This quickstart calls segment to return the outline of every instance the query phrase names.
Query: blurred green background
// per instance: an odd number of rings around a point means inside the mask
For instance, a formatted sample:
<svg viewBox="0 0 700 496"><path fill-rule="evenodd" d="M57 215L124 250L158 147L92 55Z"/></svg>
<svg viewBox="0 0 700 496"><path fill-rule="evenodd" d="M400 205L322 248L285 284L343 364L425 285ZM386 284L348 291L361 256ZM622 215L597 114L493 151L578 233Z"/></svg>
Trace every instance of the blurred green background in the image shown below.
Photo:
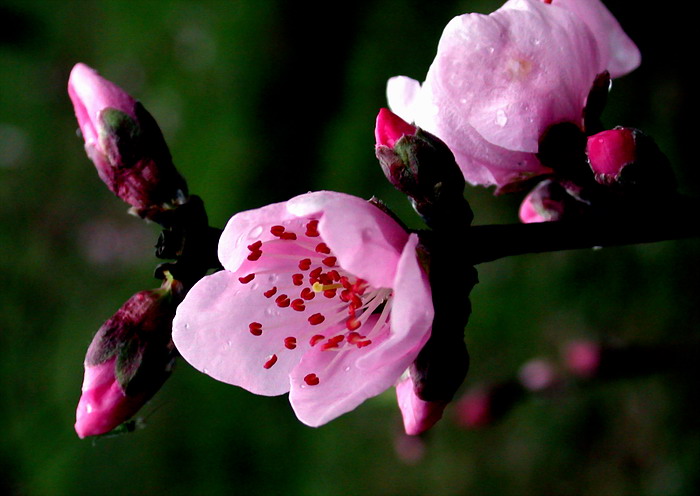
<svg viewBox="0 0 700 496"><path fill-rule="evenodd" d="M0 426L0 493L13 495L172 494L470 494L696 494L700 486L700 428L696 371L686 370L603 384L567 387L566 391L523 401L500 423L484 430L465 430L456 422L455 407L423 441L404 439L392 390L322 428L306 428L295 419L286 398L262 398L214 381L181 362L163 389L142 411L147 427L130 435L94 441L77 439L72 427L82 379L82 358L95 330L134 292L158 285L152 277L157 229L125 214L126 206L108 192L85 156L65 84L73 64L84 61L140 99L161 124L178 168L207 205L212 225L221 227L234 212L286 199L308 190L333 189L366 197L379 195L412 226L419 226L403 198L386 184L373 156L373 128L388 76L403 74L423 80L442 29L452 16L468 11L489 12L501 3L490 1L363 0L319 8L305 2L264 1L36 1L0 0ZM557 361L563 344L577 337L641 343L692 341L700 321L698 239L602 250L523 256L480 266L480 283L473 293L474 312L466 334L473 367L465 387L512 376L525 361L538 355ZM697 44L694 18L660 6L650 10L622 0L606 2L642 50L643 67L614 83L605 123L639 127L656 138L672 160L684 193L700 196L700 171L696 160L698 100L692 55ZM479 224L515 222L520 196L493 197L490 190L467 188Z"/></svg>

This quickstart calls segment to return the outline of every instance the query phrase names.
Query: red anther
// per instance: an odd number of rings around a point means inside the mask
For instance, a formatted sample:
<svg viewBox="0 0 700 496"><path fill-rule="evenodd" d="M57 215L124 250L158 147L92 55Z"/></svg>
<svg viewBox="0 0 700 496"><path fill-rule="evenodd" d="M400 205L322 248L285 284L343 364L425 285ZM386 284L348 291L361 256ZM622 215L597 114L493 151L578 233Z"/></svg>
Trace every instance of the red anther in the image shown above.
<svg viewBox="0 0 700 496"><path fill-rule="evenodd" d="M281 225L275 225L270 228L270 232L275 236L279 237L281 235L285 232L285 227Z"/></svg>
<svg viewBox="0 0 700 496"><path fill-rule="evenodd" d="M299 269L304 271L309 269L311 265L311 260L308 258L307 258L300 260L300 261L298 265Z"/></svg>
<svg viewBox="0 0 700 496"><path fill-rule="evenodd" d="M242 284L246 284L253 280L255 277L255 273L251 273L243 277L239 277L239 280Z"/></svg>
<svg viewBox="0 0 700 496"><path fill-rule="evenodd" d="M305 383L310 386L314 386L319 384L319 379L316 374L311 373L311 374L306 375L304 378Z"/></svg>
<svg viewBox="0 0 700 496"><path fill-rule="evenodd" d="M341 277L337 270L334 269L327 272L327 273L331 279L335 282L341 281L340 280Z"/></svg>
<svg viewBox="0 0 700 496"><path fill-rule="evenodd" d="M335 256L331 256L324 258L322 261L323 264L329 267L332 267L336 265L337 259Z"/></svg>
<svg viewBox="0 0 700 496"><path fill-rule="evenodd" d="M292 350L296 348L297 344L297 341L295 337L286 337L284 340L284 346L288 349Z"/></svg>
<svg viewBox="0 0 700 496"><path fill-rule="evenodd" d="M305 235L309 237L318 237L319 233L317 229L319 221L317 220L313 220L306 224L306 230Z"/></svg>
<svg viewBox="0 0 700 496"><path fill-rule="evenodd" d="M335 289L328 289L330 290L325 290L323 293L326 298L333 298L336 296L337 290Z"/></svg>
<svg viewBox="0 0 700 496"><path fill-rule="evenodd" d="M263 293L265 297L270 298L277 292L277 287L275 286L270 289L266 291Z"/></svg>
<svg viewBox="0 0 700 496"><path fill-rule="evenodd" d="M255 261L259 259L263 253L261 250L256 250L258 251L253 251L248 255L247 259L251 261Z"/></svg>
<svg viewBox="0 0 700 496"><path fill-rule="evenodd" d="M361 298L355 294L351 294L350 299L351 301L349 306L355 309L361 308L363 305Z"/></svg>
<svg viewBox="0 0 700 496"><path fill-rule="evenodd" d="M285 294L280 294L276 299L275 301L277 305L278 306L282 308L288 307L290 305L290 301L289 297Z"/></svg>
<svg viewBox="0 0 700 496"><path fill-rule="evenodd" d="M260 240L259 240L254 243L250 245L247 246L248 249L253 252L259 251L262 245L262 241Z"/></svg>
<svg viewBox="0 0 700 496"><path fill-rule="evenodd" d="M325 351L331 349L336 349L340 343L344 340L344 335L338 335L328 339L328 341L322 345L322 350Z"/></svg>
<svg viewBox="0 0 700 496"><path fill-rule="evenodd" d="M356 343L356 345L358 348L362 348L371 344L372 344L372 341L370 340L363 340L365 341L360 341Z"/></svg>
<svg viewBox="0 0 700 496"><path fill-rule="evenodd" d="M312 315L306 320L312 325L318 325L322 323L325 319L325 316L320 313L316 313Z"/></svg>
<svg viewBox="0 0 700 496"><path fill-rule="evenodd" d="M352 317L353 318L348 318L346 322L346 328L349 330L353 331L359 328L362 324L360 320L356 318Z"/></svg>
<svg viewBox="0 0 700 496"><path fill-rule="evenodd" d="M355 344L365 338L366 337L361 335L357 332L354 332L354 331L347 334L347 339L348 343L353 344Z"/></svg>
<svg viewBox="0 0 700 496"><path fill-rule="evenodd" d="M324 242L320 242L315 248L316 253L330 254L331 252L330 248Z"/></svg>
<svg viewBox="0 0 700 496"><path fill-rule="evenodd" d="M249 327L250 333L254 335L254 336L258 336L262 335L262 324L257 322L250 322Z"/></svg>
<svg viewBox="0 0 700 496"><path fill-rule="evenodd" d="M331 285L333 282L332 278L327 274L325 273L321 273L318 277L319 282L323 285Z"/></svg>
<svg viewBox="0 0 700 496"><path fill-rule="evenodd" d="M299 286L303 285L303 281L304 275L300 273L298 273L292 275L292 280L294 285Z"/></svg>
<svg viewBox="0 0 700 496"><path fill-rule="evenodd" d="M296 311L304 311L306 308L304 303L305 303L303 299L296 299L291 302L291 308Z"/></svg>
<svg viewBox="0 0 700 496"><path fill-rule="evenodd" d="M314 346L319 342L326 338L324 337L326 336L318 334L312 337L309 342L310 346Z"/></svg>
<svg viewBox="0 0 700 496"><path fill-rule="evenodd" d="M339 282L345 289L350 290L352 287L347 277L348 276L341 276Z"/></svg>
<svg viewBox="0 0 700 496"><path fill-rule="evenodd" d="M303 299L308 301L312 300L315 296L315 293L311 288L307 287L301 291L300 295Z"/></svg>
<svg viewBox="0 0 700 496"><path fill-rule="evenodd" d="M339 299L340 297L340 300L345 302L349 302L351 296L351 292L348 290L343 290L340 294Z"/></svg>
<svg viewBox="0 0 700 496"><path fill-rule="evenodd" d="M277 362L277 358L278 359L276 354L274 354L269 357L269 358L265 363L263 366L265 369L269 369Z"/></svg>
<svg viewBox="0 0 700 496"><path fill-rule="evenodd" d="M284 232L278 237L283 240L296 240L297 238L296 234L292 232Z"/></svg>

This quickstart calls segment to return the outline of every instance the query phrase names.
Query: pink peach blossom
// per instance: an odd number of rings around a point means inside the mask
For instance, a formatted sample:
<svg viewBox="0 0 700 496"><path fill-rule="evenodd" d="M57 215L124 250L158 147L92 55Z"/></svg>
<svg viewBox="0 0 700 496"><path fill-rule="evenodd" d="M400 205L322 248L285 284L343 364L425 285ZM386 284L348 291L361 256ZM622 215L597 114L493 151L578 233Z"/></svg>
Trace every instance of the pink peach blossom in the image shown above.
<svg viewBox="0 0 700 496"><path fill-rule="evenodd" d="M473 184L504 186L549 172L537 159L539 140L552 124L571 122L582 128L582 113L588 94L597 75L607 70L619 77L639 64L639 52L604 6L597 0L561 0L548 3L537 0L511 0L490 15L467 14L454 18L446 27L439 43L437 55L423 84L402 75L389 80L387 90L389 105L398 115L441 138L452 150L467 181Z"/></svg>
<svg viewBox="0 0 700 496"><path fill-rule="evenodd" d="M315 191L284 202L237 214L226 225L219 244L219 259L225 269L200 280L178 308L173 329L174 342L184 358L196 368L218 380L244 388L256 394L273 396L289 392L291 404L299 420L311 426L322 425L392 386L413 361L430 335L433 313L430 286L416 255L417 235L407 233L388 214L367 201L340 193Z"/></svg>

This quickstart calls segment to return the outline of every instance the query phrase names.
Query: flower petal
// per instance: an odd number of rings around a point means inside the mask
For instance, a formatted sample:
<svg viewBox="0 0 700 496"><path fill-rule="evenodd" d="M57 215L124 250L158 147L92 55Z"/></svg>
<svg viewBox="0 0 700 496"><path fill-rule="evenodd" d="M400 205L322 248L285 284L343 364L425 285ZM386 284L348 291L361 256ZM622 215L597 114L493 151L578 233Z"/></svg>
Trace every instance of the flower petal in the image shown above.
<svg viewBox="0 0 700 496"><path fill-rule="evenodd" d="M333 251L343 269L363 279L376 288L388 288L392 286L396 272L397 263L407 239L408 235L396 221L377 207L359 198L345 194L327 191L303 194L287 201L289 211L300 217L320 217L318 228L322 238Z"/></svg>
<svg viewBox="0 0 700 496"><path fill-rule="evenodd" d="M589 29L569 12L562 9L554 9L542 2L522 0L522 9L501 9L489 15L469 14L454 18L446 27L440 42L436 59L430 69L426 79L435 81L433 103L446 112L457 112L489 142L512 151L536 153L540 137L550 125L560 122L580 122L583 105L594 78L601 70L597 45Z"/></svg>
<svg viewBox="0 0 700 496"><path fill-rule="evenodd" d="M291 310L281 318L280 309L275 306L274 299L266 299L258 285L275 283L274 274L263 282L257 277L252 283L244 284L239 279L243 274L223 270L202 279L192 288L183 302L178 308L173 324L173 339L182 356L194 367L220 381L242 387L254 393L269 396L283 394L289 390L289 374L299 361L305 347L290 349L285 348L285 337L296 336L300 341L309 333L313 332L304 316ZM262 323L262 335L251 333L251 323ZM268 368L263 366L271 360L272 355L276 355L276 363Z"/></svg>
<svg viewBox="0 0 700 496"><path fill-rule="evenodd" d="M290 402L299 420L312 427L320 426L355 408L367 399L377 395L391 387L412 362L419 350L403 356L398 356L372 370L362 369L357 366L358 356L370 349L383 346L389 336L387 325L378 336L372 338L373 343L364 349L347 346L338 351L324 350L317 346L306 353L299 364L291 373ZM377 321L377 316L372 316L367 325L372 326Z"/></svg>
<svg viewBox="0 0 700 496"><path fill-rule="evenodd" d="M404 355L417 348L421 349L429 337L434 315L431 292L427 276L419 264L416 252L418 238L416 234L411 234L403 251L396 270L397 276L392 286L394 290L393 294L390 321L391 330L389 339L381 346L377 346L370 349L358 360L357 367L366 370L373 370L394 357Z"/></svg>
<svg viewBox="0 0 700 496"><path fill-rule="evenodd" d="M387 83L387 98L388 104L392 111L407 122L410 123L415 121L416 104L419 97L421 86L419 82L411 78L404 76L397 76L389 79Z"/></svg>

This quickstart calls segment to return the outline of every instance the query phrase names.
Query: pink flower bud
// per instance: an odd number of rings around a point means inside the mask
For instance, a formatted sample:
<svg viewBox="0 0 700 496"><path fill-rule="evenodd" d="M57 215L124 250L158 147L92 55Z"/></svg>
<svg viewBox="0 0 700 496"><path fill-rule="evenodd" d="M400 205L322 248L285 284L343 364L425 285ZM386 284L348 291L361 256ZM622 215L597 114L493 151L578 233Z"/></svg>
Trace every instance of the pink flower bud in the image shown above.
<svg viewBox="0 0 700 496"><path fill-rule="evenodd" d="M584 204L582 204L569 195L564 187L552 180L547 179L539 183L525 198L520 206L519 217L523 223L529 223L555 221L559 221L577 214L584 208Z"/></svg>
<svg viewBox="0 0 700 496"><path fill-rule="evenodd" d="M589 137L587 143L586 151L591 168L594 172L596 181L602 184L608 184L616 182L622 171L626 166L635 162L637 154L635 134L632 129L619 127L614 129L604 131Z"/></svg>
<svg viewBox="0 0 700 496"><path fill-rule="evenodd" d="M385 146L393 148L398 140L405 135L416 135L417 128L408 123L398 116L386 108L382 108L379 113L376 120L375 135L377 146Z"/></svg>
<svg viewBox="0 0 700 496"><path fill-rule="evenodd" d="M411 436L420 434L428 430L437 422L442 418L443 412L447 404L447 401L423 401L416 395L413 381L410 377L406 377L396 385L397 401L403 417L404 427L406 434Z"/></svg>
<svg viewBox="0 0 700 496"><path fill-rule="evenodd" d="M116 358L114 358L95 366L86 365L81 397L76 412L75 430L80 438L104 434L111 431L130 418L138 411L148 398L143 395L127 396L117 381L115 374L115 366Z"/></svg>
<svg viewBox="0 0 700 496"><path fill-rule="evenodd" d="M171 339L172 322L178 300L168 289L137 292L98 330L86 354L84 379L81 397L77 408L75 429L80 438L107 433L132 417L158 390L169 376L176 351Z"/></svg>
<svg viewBox="0 0 700 496"><path fill-rule="evenodd" d="M103 78L94 70L84 64L79 63L73 69L69 79L68 90L85 143L86 153L96 166L99 176L112 192L134 207L140 215L150 218L152 210L159 210L185 202L187 195L187 185L175 168L163 136L155 121L142 105L113 83Z"/></svg>

